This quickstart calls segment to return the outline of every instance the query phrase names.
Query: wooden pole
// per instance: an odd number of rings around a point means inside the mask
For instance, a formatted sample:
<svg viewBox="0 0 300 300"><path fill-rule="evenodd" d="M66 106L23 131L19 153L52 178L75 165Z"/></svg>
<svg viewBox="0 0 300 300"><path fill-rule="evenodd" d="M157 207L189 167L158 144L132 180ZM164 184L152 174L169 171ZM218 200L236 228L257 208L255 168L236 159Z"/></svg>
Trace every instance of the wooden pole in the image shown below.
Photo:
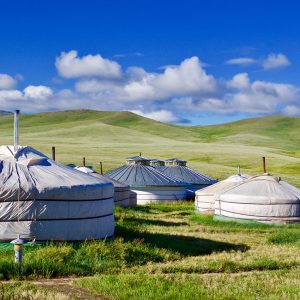
<svg viewBox="0 0 300 300"><path fill-rule="evenodd" d="M263 173L267 173L266 168L266 162L265 157L262 157L263 165Z"/></svg>
<svg viewBox="0 0 300 300"><path fill-rule="evenodd" d="M55 162L56 156L56 151L55 146L52 146L52 160L54 160Z"/></svg>
<svg viewBox="0 0 300 300"><path fill-rule="evenodd" d="M83 159L83 166L86 166L86 160L84 156Z"/></svg>
<svg viewBox="0 0 300 300"><path fill-rule="evenodd" d="M142 154L140 151L140 156L141 158Z"/></svg>
<svg viewBox="0 0 300 300"><path fill-rule="evenodd" d="M100 162L100 172L102 176L103 174L103 165L101 160Z"/></svg>

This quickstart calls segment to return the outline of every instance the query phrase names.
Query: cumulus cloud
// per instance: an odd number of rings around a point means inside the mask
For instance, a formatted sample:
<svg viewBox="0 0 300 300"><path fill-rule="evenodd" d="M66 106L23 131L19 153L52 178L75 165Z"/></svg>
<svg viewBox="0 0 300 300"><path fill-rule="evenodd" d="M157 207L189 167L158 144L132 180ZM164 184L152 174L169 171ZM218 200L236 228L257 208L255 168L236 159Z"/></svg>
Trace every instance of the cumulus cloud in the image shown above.
<svg viewBox="0 0 300 300"><path fill-rule="evenodd" d="M256 81L251 82L248 73L242 73L234 76L231 80L227 81L221 93L215 97L204 97L200 98L194 97L179 97L172 99L172 106L189 111L211 112L219 114L248 113L249 114L277 114L298 115L298 110L300 99L300 89L294 85L269 82L256 80Z"/></svg>
<svg viewBox="0 0 300 300"><path fill-rule="evenodd" d="M283 110L283 113L286 115L294 117L296 116L300 116L300 106L294 105L290 105L286 106Z"/></svg>
<svg viewBox="0 0 300 300"><path fill-rule="evenodd" d="M119 78L121 75L121 66L117 62L107 59L103 58L100 54L94 55L87 55L80 58L77 51L73 50L68 52L62 52L60 56L56 58L55 64L58 71L61 76L67 78L71 78L90 77L94 76L104 78Z"/></svg>
<svg viewBox="0 0 300 300"><path fill-rule="evenodd" d="M0 90L8 90L13 89L15 88L17 84L17 80L10 76L11 75L5 74L0 74Z"/></svg>
<svg viewBox="0 0 300 300"><path fill-rule="evenodd" d="M238 58L234 58L226 61L226 64L233 65L247 66L249 65L256 64L257 62L257 60L252 58L245 57L242 57Z"/></svg>
<svg viewBox="0 0 300 300"><path fill-rule="evenodd" d="M52 107L48 100L53 95L53 91L49 87L43 86L31 86L33 85L27 87L22 91L14 89L8 90L0 90L0 107L3 107L5 110L12 111L16 109L20 109L25 112L35 112L48 110Z"/></svg>
<svg viewBox="0 0 300 300"><path fill-rule="evenodd" d="M290 65L290 62L287 57L283 54L280 53L276 54L272 53L268 55L268 56L263 62L262 64L264 69L268 70L271 69L286 67Z"/></svg>
<svg viewBox="0 0 300 300"><path fill-rule="evenodd" d="M2 108L10 110L18 108L26 112L32 112L84 108L104 110L129 110L143 116L163 122L174 123L185 123L186 119L180 118L182 114L194 114L198 112L204 113L227 114L245 113L252 114L274 114L299 115L300 90L297 86L260 80L252 80L247 73L238 73L228 80L216 78L207 72L205 66L198 57L186 58L177 65L171 64L156 72L149 72L142 68L133 66L122 71L121 66L114 62L103 58L100 54L78 57L76 50L61 54L56 60L56 64L59 74L66 78L77 78L72 89L66 79L54 89L43 85L29 85L22 91L17 90L14 85L3 85L4 89L0 89L0 104ZM110 67L99 67L101 63L110 65Z"/></svg>
<svg viewBox="0 0 300 300"><path fill-rule="evenodd" d="M186 123L187 121L188 120L179 117L174 114L173 112L166 110L163 109L163 110L152 111L148 112L144 112L141 110L132 110L130 111L141 116L152 119L162 122L167 123Z"/></svg>
<svg viewBox="0 0 300 300"><path fill-rule="evenodd" d="M161 73L149 73L141 68L129 68L126 72L123 79L119 81L101 80L96 78L88 79L82 79L77 82L75 86L77 91L83 93L98 93L114 99L118 99L129 102L152 101L160 100L161 101L167 100L172 97L183 95L201 95L215 93L217 89L217 82L213 76L207 74L201 64L200 60L196 57L183 60L180 65L168 67Z"/></svg>
<svg viewBox="0 0 300 300"><path fill-rule="evenodd" d="M53 95L53 93L52 89L46 86L41 85L37 86L34 86L30 85L24 89L24 94L25 98L38 99L43 100L48 98Z"/></svg>
<svg viewBox="0 0 300 300"><path fill-rule="evenodd" d="M249 88L250 84L250 82L249 77L247 73L242 73L235 75L229 82L228 80L227 86L230 88L242 89L246 89Z"/></svg>

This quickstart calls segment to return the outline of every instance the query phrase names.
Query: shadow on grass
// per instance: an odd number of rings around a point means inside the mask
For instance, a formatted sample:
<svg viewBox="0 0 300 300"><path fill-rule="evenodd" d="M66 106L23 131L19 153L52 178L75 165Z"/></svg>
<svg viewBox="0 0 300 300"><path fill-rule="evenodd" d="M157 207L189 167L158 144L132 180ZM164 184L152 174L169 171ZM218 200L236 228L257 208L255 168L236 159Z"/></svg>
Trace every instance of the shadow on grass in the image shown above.
<svg viewBox="0 0 300 300"><path fill-rule="evenodd" d="M189 224L186 222L176 222L159 220L147 219L139 218L127 217L126 219L126 223L137 223L140 225L146 225L163 226L167 227L178 226L184 226Z"/></svg>
<svg viewBox="0 0 300 300"><path fill-rule="evenodd" d="M156 214L173 212L176 213L183 213L187 215L191 214L194 210L194 208L187 202L188 203L180 204L175 203L163 204L157 204L141 206L137 206L131 209L131 212L143 213L147 213Z"/></svg>
<svg viewBox="0 0 300 300"><path fill-rule="evenodd" d="M165 249L178 253L184 256L192 256L205 255L210 254L214 252L233 251L240 251L245 252L250 248L243 244L234 244L206 239L192 237L180 235L171 235L159 233L152 233L144 231L139 231L134 229L127 226L117 225L116 230L116 236L124 238L125 241L132 241L136 239L140 239L154 247Z"/></svg>

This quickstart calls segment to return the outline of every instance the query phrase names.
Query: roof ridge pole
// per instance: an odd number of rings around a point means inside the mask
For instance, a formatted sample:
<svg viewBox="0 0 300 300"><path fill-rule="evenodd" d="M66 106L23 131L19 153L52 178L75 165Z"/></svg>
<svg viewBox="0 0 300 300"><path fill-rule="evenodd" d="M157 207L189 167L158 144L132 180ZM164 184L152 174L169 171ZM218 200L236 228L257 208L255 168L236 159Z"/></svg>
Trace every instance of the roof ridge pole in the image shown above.
<svg viewBox="0 0 300 300"><path fill-rule="evenodd" d="M241 174L240 169L240 165L238 165L238 173L239 177Z"/></svg>
<svg viewBox="0 0 300 300"><path fill-rule="evenodd" d="M19 116L20 110L15 110L14 115L14 149L15 153L17 152L19 144Z"/></svg>

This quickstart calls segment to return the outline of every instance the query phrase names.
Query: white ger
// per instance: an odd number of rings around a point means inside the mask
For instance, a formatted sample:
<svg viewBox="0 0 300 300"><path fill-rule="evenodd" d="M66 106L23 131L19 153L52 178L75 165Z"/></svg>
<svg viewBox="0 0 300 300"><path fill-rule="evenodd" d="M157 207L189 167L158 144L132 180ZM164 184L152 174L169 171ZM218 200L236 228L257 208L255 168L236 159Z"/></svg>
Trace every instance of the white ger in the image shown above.
<svg viewBox="0 0 300 300"><path fill-rule="evenodd" d="M150 203L171 202L185 199L186 195L186 184L178 181L162 173L156 169L150 166L150 160L139 156L135 156L127 159L127 165L122 166L106 174L107 177L114 179L129 185L131 189L131 197L136 197L138 206Z"/></svg>
<svg viewBox="0 0 300 300"><path fill-rule="evenodd" d="M93 168L89 166L76 166L75 169L93 176L100 179L102 181L107 182L111 182L114 186L114 204L125 208L131 206L130 199L130 189L129 185L125 184L122 183L116 180L106 177L105 176L100 174L93 170Z"/></svg>
<svg viewBox="0 0 300 300"><path fill-rule="evenodd" d="M203 189L196 191L195 196L195 206L196 212L206 214L214 214L215 199L217 195L224 191L233 187L242 182L250 177L250 175L240 173L240 168L238 168L238 173L229 177L226 179L216 183Z"/></svg>
<svg viewBox="0 0 300 300"><path fill-rule="evenodd" d="M224 218L239 219L251 221L257 221L267 223L289 223L300 222L300 190L279 178L266 173L262 175L252 177L229 189L219 194L216 199L215 204L215 218Z"/></svg>
<svg viewBox="0 0 300 300"><path fill-rule="evenodd" d="M15 126L15 146L0 146L0 240L10 241L19 235L24 239L35 239L40 241L49 240L80 240L106 238L113 235L115 226L114 217L114 203L113 199L114 189L111 183L100 180L50 159L39 151L27 146L23 147L18 145L18 126ZM18 119L18 113L14 116ZM18 120L14 123L18 125Z"/></svg>

